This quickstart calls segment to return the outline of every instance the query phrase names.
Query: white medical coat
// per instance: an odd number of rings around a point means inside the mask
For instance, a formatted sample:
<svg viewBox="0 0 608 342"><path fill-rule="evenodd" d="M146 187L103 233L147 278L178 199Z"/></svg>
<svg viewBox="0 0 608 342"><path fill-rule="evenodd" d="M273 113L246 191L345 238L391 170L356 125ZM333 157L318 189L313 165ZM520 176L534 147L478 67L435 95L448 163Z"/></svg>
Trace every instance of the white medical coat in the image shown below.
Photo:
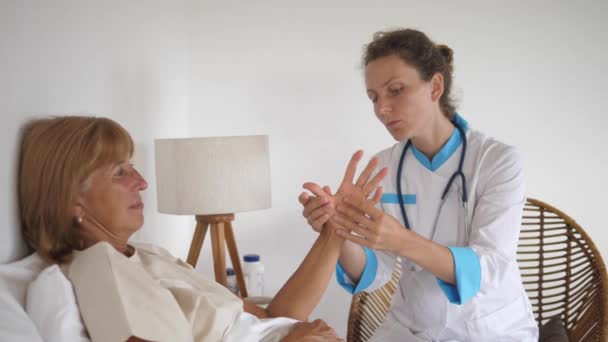
<svg viewBox="0 0 608 342"><path fill-rule="evenodd" d="M451 303L436 277L404 258L398 258L392 253L368 250L368 261L362 277L353 292L375 290L389 281L396 262L401 262L402 274L387 317L372 339L376 341L538 341L538 330L529 301L523 286L516 258L516 253L524 203L526 199L524 177L521 158L515 149L469 128L463 118L457 117L457 122L466 129L467 149L463 169L466 179L469 198L468 221L471 227L468 243L465 237L465 223L461 197L461 182L459 178L453 183L439 217L437 217L441 195L449 179L457 169L462 149L462 140L457 129L438 154L430 161L412 145L406 154L401 180L411 230L446 247L470 247L477 259L478 290L473 297L462 303ZM399 159L406 142L402 141L379 153L379 168L388 167L390 172L383 182L384 194L380 208L403 223L398 198L396 181ZM455 280L464 282L469 275L468 264L463 263ZM343 272L336 272L340 283L353 284ZM370 253L375 254L377 265L371 265ZM458 294L457 287L444 284ZM433 224L437 218L436 230L432 237Z"/></svg>

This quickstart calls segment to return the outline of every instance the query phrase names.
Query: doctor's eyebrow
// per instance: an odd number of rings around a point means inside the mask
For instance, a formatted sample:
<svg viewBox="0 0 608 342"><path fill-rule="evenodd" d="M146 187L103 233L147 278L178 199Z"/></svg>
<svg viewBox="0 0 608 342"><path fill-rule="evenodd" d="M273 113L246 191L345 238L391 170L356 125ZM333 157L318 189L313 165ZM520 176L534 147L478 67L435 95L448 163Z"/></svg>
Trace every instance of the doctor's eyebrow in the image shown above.
<svg viewBox="0 0 608 342"><path fill-rule="evenodd" d="M381 87L385 87L388 84L396 79L397 79L401 76L393 76L383 83ZM375 92L375 90L370 88L369 87L366 91L369 93L370 92Z"/></svg>
<svg viewBox="0 0 608 342"><path fill-rule="evenodd" d="M383 87L387 85L394 80L400 77L401 76L394 76L390 78L385 82L384 82L382 86L383 86Z"/></svg>

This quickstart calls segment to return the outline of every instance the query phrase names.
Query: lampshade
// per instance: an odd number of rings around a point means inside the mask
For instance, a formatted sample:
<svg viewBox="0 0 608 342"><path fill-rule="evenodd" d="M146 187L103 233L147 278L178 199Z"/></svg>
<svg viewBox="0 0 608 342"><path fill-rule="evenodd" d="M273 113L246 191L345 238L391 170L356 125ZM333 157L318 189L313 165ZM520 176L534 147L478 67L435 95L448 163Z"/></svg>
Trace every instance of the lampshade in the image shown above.
<svg viewBox="0 0 608 342"><path fill-rule="evenodd" d="M264 135L250 136L216 137L172 139L155 139L155 154L158 210L163 213L186 215L208 215L241 212L269 208L271 204L270 172L268 136Z"/></svg>

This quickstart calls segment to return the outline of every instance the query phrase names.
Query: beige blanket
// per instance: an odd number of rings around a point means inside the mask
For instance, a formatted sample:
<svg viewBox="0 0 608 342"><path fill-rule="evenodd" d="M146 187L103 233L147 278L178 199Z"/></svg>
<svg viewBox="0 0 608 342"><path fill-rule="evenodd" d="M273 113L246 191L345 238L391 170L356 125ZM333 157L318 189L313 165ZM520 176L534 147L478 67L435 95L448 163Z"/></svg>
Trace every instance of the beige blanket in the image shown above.
<svg viewBox="0 0 608 342"><path fill-rule="evenodd" d="M74 287L79 308L84 322L92 341L124 341L132 336L152 341L220 341L228 329L242 311L242 301L225 288L195 272L188 264L174 257L160 248L148 245L137 245L135 254L129 258L118 252L109 243L101 242L84 251L76 252L73 261L64 267L64 271Z"/></svg>

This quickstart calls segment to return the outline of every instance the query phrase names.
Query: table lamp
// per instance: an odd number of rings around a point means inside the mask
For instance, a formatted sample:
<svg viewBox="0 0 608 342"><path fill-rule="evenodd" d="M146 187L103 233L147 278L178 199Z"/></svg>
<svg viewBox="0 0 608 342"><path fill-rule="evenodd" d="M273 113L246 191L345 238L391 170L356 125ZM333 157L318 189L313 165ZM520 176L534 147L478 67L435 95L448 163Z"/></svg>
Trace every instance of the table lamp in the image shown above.
<svg viewBox="0 0 608 342"><path fill-rule="evenodd" d="M235 213L268 208L271 206L270 172L268 136L264 135L247 136L215 137L168 139L155 139L155 154L158 210L162 213L181 215L195 215L196 224L187 259L188 263L195 268L206 233L210 229L215 280L226 287L226 271L225 246L227 246L242 297L248 297L233 230L232 223Z"/></svg>

